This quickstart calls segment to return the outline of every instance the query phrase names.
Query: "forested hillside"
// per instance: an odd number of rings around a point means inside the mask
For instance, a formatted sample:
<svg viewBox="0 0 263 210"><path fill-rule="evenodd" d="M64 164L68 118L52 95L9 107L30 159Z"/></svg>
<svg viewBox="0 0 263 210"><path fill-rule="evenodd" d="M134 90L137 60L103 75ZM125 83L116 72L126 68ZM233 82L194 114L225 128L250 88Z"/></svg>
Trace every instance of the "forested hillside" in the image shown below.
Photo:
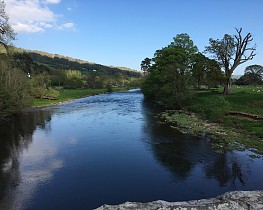
<svg viewBox="0 0 263 210"><path fill-rule="evenodd" d="M20 48L12 47L12 57L14 58L16 65L32 78L40 74L45 75L45 77L49 77L49 82L51 86L62 86L68 88L102 88L108 85L115 86L125 86L130 85L137 80L142 77L142 73L131 69L120 67L107 66L77 59L71 58L66 56L38 51L25 50Z"/></svg>
<svg viewBox="0 0 263 210"><path fill-rule="evenodd" d="M13 51L22 54L28 55L33 61L47 66L54 69L67 70L77 70L85 72L92 72L99 71L95 74L104 75L110 75L108 76L116 75L120 75L138 78L142 76L141 72L131 69L125 67L121 67L107 66L78 59L76 59L66 56L44 52L39 51L35 50L27 50L19 48L14 48L13 46Z"/></svg>
<svg viewBox="0 0 263 210"><path fill-rule="evenodd" d="M102 75L107 75L111 76L116 75L120 75L138 78L141 77L141 73L137 71L130 69L126 68L126 69L120 67L120 68L115 67L111 66L107 66L77 59L75 59L68 57L55 54L51 54L38 51L29 51L27 50L23 52L28 55L32 58L32 60L38 63L47 65L48 66L55 69L68 70L79 70L84 72L87 71L87 72L92 71L98 71L97 74Z"/></svg>

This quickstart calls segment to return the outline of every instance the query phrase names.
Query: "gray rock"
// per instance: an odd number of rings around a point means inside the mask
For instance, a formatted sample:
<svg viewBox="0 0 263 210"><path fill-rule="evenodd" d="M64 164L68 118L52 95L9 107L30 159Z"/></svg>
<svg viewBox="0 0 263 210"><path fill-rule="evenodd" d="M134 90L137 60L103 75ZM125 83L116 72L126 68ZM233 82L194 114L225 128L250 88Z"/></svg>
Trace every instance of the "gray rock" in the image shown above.
<svg viewBox="0 0 263 210"><path fill-rule="evenodd" d="M181 202L168 202L160 200L147 203L127 202L123 204L117 205L104 205L96 209L98 210L111 210L115 209L120 210L133 210L131 209L145 210L149 209L154 210L230 210L228 209L235 210L263 210L263 191L236 191L232 192L228 192L215 198L206 199Z"/></svg>

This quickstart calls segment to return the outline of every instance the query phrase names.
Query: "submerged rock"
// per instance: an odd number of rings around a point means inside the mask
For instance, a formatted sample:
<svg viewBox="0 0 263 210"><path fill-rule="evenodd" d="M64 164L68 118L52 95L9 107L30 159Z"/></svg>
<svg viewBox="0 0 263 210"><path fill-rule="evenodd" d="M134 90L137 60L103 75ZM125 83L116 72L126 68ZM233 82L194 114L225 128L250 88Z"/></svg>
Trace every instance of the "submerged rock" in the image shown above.
<svg viewBox="0 0 263 210"><path fill-rule="evenodd" d="M124 210L128 209L130 210L134 209L145 210L149 209L154 210L230 210L228 209L235 210L259 210L263 209L263 191L236 191L232 192L228 192L215 198L206 199L181 202L169 202L158 200L160 201L155 201L147 203L127 202L123 204L117 205L104 205L96 209L98 210L114 210L112 209Z"/></svg>

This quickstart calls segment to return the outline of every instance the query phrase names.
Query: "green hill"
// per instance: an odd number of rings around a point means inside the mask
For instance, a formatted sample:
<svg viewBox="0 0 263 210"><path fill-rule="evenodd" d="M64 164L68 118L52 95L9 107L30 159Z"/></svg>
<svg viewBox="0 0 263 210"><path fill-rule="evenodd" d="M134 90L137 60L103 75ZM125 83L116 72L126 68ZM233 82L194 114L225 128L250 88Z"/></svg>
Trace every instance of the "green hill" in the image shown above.
<svg viewBox="0 0 263 210"><path fill-rule="evenodd" d="M97 76L110 76L125 77L140 78L142 75L142 73L125 67L121 67L107 66L100 64L90 62L61 55L55 54L34 50L28 50L19 48L11 47L13 48L13 52L27 55L35 62L41 65L44 65L52 69L67 70L78 70L85 73L89 74L93 74L91 73L95 71Z"/></svg>

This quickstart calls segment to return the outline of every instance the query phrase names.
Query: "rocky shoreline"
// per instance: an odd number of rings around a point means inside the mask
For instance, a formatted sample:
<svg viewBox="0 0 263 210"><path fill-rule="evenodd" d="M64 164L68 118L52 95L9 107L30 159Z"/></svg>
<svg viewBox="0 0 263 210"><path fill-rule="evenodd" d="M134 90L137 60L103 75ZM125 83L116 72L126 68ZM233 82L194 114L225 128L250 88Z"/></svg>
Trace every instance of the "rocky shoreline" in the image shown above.
<svg viewBox="0 0 263 210"><path fill-rule="evenodd" d="M230 210L228 209L235 210L263 210L263 191L232 191L234 192L229 192L219 196L215 198L206 199L180 202L169 202L158 200L160 201L155 201L147 203L128 202L118 205L104 205L96 209L98 210L114 210L116 209L121 210L125 210L129 209L130 210L134 209L143 210L202 210Z"/></svg>

